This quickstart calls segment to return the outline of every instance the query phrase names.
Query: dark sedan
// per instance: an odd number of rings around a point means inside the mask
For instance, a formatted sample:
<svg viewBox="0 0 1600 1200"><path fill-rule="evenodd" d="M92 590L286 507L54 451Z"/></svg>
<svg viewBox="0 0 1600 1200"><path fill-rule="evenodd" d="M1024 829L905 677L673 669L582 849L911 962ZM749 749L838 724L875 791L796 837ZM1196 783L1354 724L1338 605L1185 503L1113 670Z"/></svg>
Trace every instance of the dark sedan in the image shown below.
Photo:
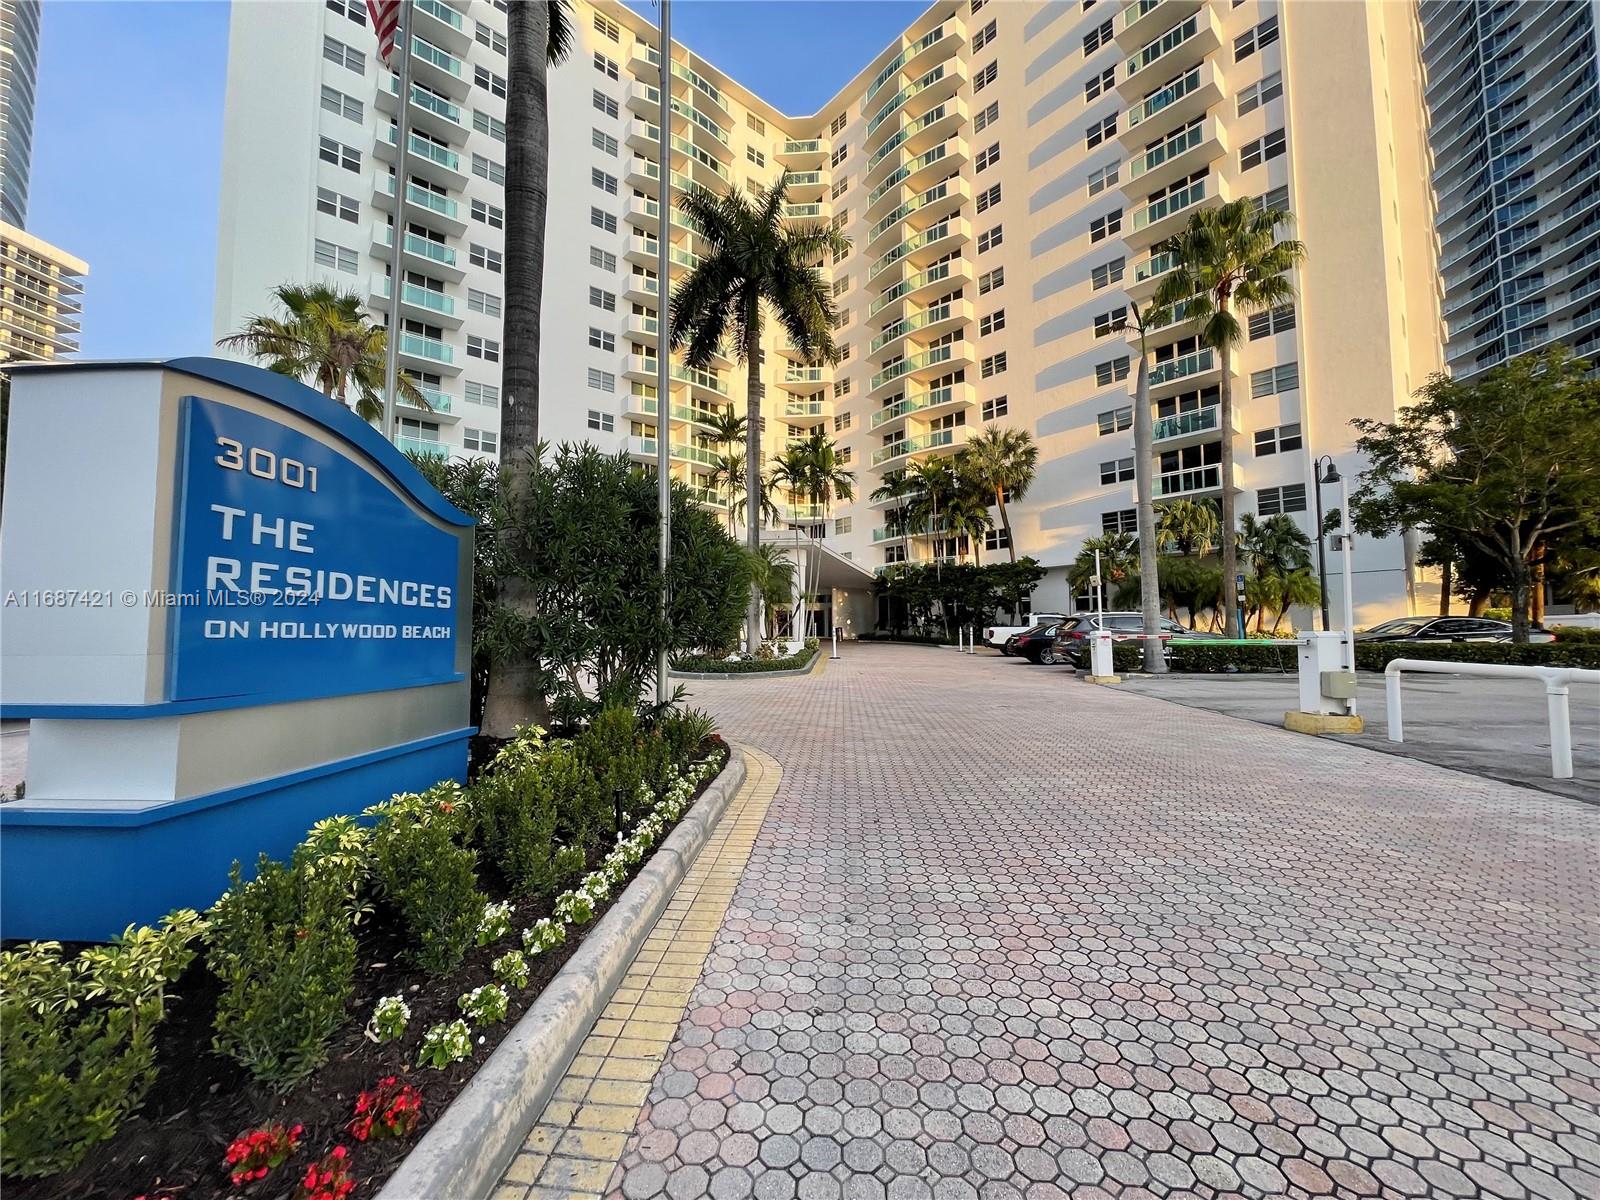
<svg viewBox="0 0 1600 1200"><path fill-rule="evenodd" d="M1054 665L1057 661L1056 641L1059 622L1052 621L1035 625L1009 639L1006 644L1006 652L1026 659L1033 664Z"/></svg>
<svg viewBox="0 0 1600 1200"><path fill-rule="evenodd" d="M1389 620L1355 634L1356 642L1509 642L1514 631L1511 622L1482 618L1458 617L1410 617ZM1554 636L1541 629L1535 628L1530 631L1530 642L1554 642Z"/></svg>
<svg viewBox="0 0 1600 1200"><path fill-rule="evenodd" d="M1101 629L1113 634L1117 641L1127 640L1143 633L1143 615L1133 612L1104 612L1100 614L1081 614L1059 623L1056 652L1059 660L1080 668L1088 665L1091 635ZM1167 618L1159 618L1159 631L1164 641L1173 637L1195 640L1216 640L1221 635L1191 630Z"/></svg>

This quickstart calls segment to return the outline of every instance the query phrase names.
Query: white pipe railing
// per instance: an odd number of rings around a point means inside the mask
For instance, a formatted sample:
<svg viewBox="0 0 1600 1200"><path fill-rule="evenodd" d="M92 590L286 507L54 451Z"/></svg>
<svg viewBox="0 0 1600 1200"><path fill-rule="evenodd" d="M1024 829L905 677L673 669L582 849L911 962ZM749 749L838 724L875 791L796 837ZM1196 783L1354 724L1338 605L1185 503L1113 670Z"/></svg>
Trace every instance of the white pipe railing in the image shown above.
<svg viewBox="0 0 1600 1200"><path fill-rule="evenodd" d="M1569 683L1588 682L1600 684L1600 670L1526 665L1486 664L1429 660L1393 659L1385 666L1385 677L1388 741L1403 743L1401 676L1403 672L1471 675L1490 677L1538 679L1544 683L1547 700L1553 778L1560 780L1573 778Z"/></svg>

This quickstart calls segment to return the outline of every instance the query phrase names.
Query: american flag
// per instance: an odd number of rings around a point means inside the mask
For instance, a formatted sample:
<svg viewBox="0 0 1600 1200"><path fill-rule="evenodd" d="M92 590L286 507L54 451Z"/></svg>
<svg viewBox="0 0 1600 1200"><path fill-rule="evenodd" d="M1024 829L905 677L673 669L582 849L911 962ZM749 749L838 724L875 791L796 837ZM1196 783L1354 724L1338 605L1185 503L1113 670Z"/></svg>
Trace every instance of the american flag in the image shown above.
<svg viewBox="0 0 1600 1200"><path fill-rule="evenodd" d="M366 0L366 5L379 41L379 57L388 66L396 44L402 0Z"/></svg>

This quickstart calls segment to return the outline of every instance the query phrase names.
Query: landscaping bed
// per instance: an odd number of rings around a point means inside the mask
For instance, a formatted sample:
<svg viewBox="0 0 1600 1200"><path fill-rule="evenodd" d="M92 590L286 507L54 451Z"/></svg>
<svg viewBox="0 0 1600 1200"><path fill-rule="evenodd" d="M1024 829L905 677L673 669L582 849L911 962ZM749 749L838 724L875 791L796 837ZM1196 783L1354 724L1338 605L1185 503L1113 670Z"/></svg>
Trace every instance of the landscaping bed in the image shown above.
<svg viewBox="0 0 1600 1200"><path fill-rule="evenodd" d="M651 729L628 714L604 713L572 742L515 741L465 790L449 784L375 807L370 831L346 819L320 824L289 865L260 865L264 885L238 884L203 918L190 914L170 931L141 930L138 936L194 953L149 1008L128 1007L148 1032L157 1074L133 1112L74 1165L36 1179L7 1174L4 1193L22 1200L219 1200L223 1197L332 1200L372 1196L578 948L592 926L727 761L728 750L703 718L673 714ZM42 1033L12 986L4 1009L7 1040L6 1164L12 1171L29 1149L53 1145L40 1112L55 1112L58 1126L82 1138L83 1122L60 1119L97 1098L53 1091L52 1072L106 1080L139 1056L97 1062L81 1042L76 1060L61 1050L72 1038ZM299 929L239 920L254 892L270 893L274 871L297 882L288 893L300 898L331 887L348 901L321 933L313 913ZM443 1049L460 1035L433 1037L427 1033L464 1017L471 1030L451 1054ZM21 947L7 953L7 984L31 977L19 971ZM270 1163L264 1178L235 1185L229 1174ZM111 1029L127 1036L120 1008L100 1002L81 1010L113 1009ZM436 1041L444 1062L422 1065L423 1047ZM251 962L230 964L228 949L251 945ZM347 918L354 963L328 948L343 945ZM398 1032L391 1023L397 1011L395 996L408 1012ZM16 1045L32 1054L20 1067L10 1061ZM40 1000L46 989L37 982L21 990ZM314 1034L320 993L325 1033ZM235 1139L258 1130L254 1147Z"/></svg>
<svg viewBox="0 0 1600 1200"><path fill-rule="evenodd" d="M672 670L674 674L708 675L747 674L802 670L810 666L821 651L816 640L808 640L798 653L783 657L760 657L718 658L703 656L681 660L673 665Z"/></svg>
<svg viewBox="0 0 1600 1200"><path fill-rule="evenodd" d="M1403 658L1466 662L1600 668L1600 644L1576 640L1560 640L1550 643L1520 645L1509 643L1356 643L1356 669L1381 672L1392 659ZM1169 669L1175 673L1259 672L1263 671L1293 673L1298 670L1297 649L1292 646L1278 646L1264 642L1260 644L1201 644L1171 644L1168 649ZM1133 641L1113 644L1114 667L1120 674L1142 671L1142 651Z"/></svg>

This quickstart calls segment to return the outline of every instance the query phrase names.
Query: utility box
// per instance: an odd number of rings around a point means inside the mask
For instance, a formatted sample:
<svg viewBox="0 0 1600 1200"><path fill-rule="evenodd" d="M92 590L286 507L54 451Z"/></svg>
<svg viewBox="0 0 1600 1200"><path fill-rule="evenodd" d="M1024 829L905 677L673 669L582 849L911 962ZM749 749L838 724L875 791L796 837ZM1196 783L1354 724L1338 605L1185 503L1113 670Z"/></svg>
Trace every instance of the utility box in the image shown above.
<svg viewBox="0 0 1600 1200"><path fill-rule="evenodd" d="M1345 668L1343 652L1344 634L1330 631L1308 633L1302 636L1298 649L1299 710L1285 714L1285 726L1296 731L1316 733L1341 732L1361 732L1363 721L1356 713L1357 681L1355 673Z"/></svg>

